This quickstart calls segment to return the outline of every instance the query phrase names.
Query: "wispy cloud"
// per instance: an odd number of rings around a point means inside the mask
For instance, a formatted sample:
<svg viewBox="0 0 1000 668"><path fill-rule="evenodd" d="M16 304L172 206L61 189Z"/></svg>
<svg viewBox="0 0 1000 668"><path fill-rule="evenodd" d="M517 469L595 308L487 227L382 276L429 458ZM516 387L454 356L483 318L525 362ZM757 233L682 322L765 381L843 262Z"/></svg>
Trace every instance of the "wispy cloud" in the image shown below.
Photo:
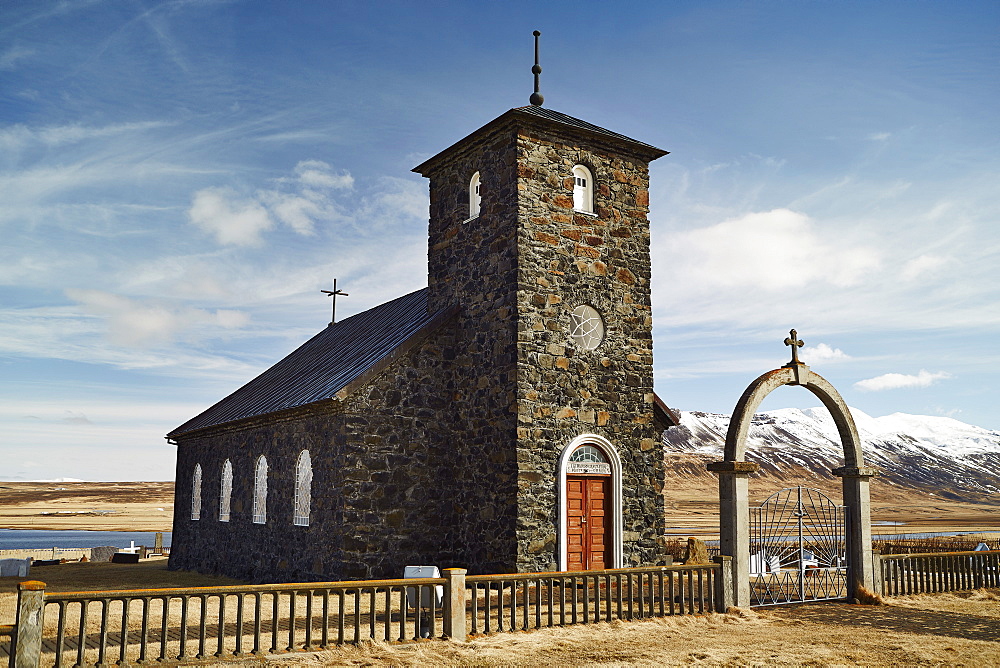
<svg viewBox="0 0 1000 668"><path fill-rule="evenodd" d="M335 174L329 164L318 160L307 160L298 162L295 168L298 180L304 187L312 187L338 189L351 189L354 185L354 179L349 172L343 171Z"/></svg>
<svg viewBox="0 0 1000 668"><path fill-rule="evenodd" d="M86 312L106 318L111 341L119 345L142 347L168 343L185 330L194 326L203 325L226 329L242 327L248 323L248 316L238 311L228 310L217 310L213 312L192 308L178 308L167 304L142 302L99 290L70 289L65 292L69 297L83 306Z"/></svg>
<svg viewBox="0 0 1000 668"><path fill-rule="evenodd" d="M951 259L946 257L930 254L924 254L910 260L905 263L900 273L900 278L905 281L912 281L925 278L935 274L941 269L950 263Z"/></svg>
<svg viewBox="0 0 1000 668"><path fill-rule="evenodd" d="M917 388L928 387L940 380L950 378L951 374L947 372L929 372L921 369L917 374L911 374L889 373L856 382L853 386L860 390L872 392L904 388Z"/></svg>
<svg viewBox="0 0 1000 668"><path fill-rule="evenodd" d="M377 226L377 229L384 229L390 224L414 220L423 222L427 220L428 212L428 196L425 184L393 177L385 177L379 180L378 191L364 198L357 212L358 218L365 220Z"/></svg>
<svg viewBox="0 0 1000 668"><path fill-rule="evenodd" d="M65 411L63 415L66 415L59 420L65 424L78 425L92 425L94 424L85 414L72 411Z"/></svg>
<svg viewBox="0 0 1000 668"><path fill-rule="evenodd" d="M5 395L0 403L0 420L4 425L5 448L0 467L0 479L28 479L66 477L97 480L169 479L176 452L162 437L167 431L205 407L196 401L180 402L166 398L155 401L138 399L100 385L84 388L79 396L60 396L61 386L48 395L28 397Z"/></svg>
<svg viewBox="0 0 1000 668"><path fill-rule="evenodd" d="M808 216L787 208L750 214L676 234L666 244L666 280L674 286L673 290L707 292L736 287L769 291L800 289L812 283L830 284L840 287L855 286L879 266L880 255L875 248L823 239Z"/></svg>
<svg viewBox="0 0 1000 668"><path fill-rule="evenodd" d="M354 186L354 178L346 171L336 172L326 163L316 160L300 161L295 168L295 177L275 179L276 188L259 190L249 197L240 196L234 189L227 187L213 187L200 190L194 194L192 205L188 212L190 222L213 235L221 245L257 246L262 243L262 234L275 227L277 220L301 235L313 235L316 221L342 218L339 205L332 196L332 191L349 190Z"/></svg>
<svg viewBox="0 0 1000 668"><path fill-rule="evenodd" d="M261 233L274 227L274 221L266 207L254 198L242 198L230 187L210 187L198 191L194 194L191 207L188 212L190 222L207 233L213 235L218 243L223 245L256 246L262 244Z"/></svg>
<svg viewBox="0 0 1000 668"><path fill-rule="evenodd" d="M69 306L52 309L12 309L0 310L0 327L5 334L0 339L0 354L20 358L34 358L69 361L119 369L153 372L164 376L225 378L245 380L251 375L260 371L261 367L247 362L233 354L214 354L191 345L162 348L109 344L105 339L109 333L108 323L101 316L80 314L76 307ZM210 318L202 328L210 335L213 330ZM186 338L191 340L190 332L185 332ZM134 332L125 337L136 337Z"/></svg>
<svg viewBox="0 0 1000 668"><path fill-rule="evenodd" d="M16 69L19 61L26 60L35 54L35 50L18 46L14 46L0 54L0 71L10 71Z"/></svg>
<svg viewBox="0 0 1000 668"><path fill-rule="evenodd" d="M851 357L838 348L834 348L825 343L820 343L813 347L804 347L800 354L800 358L809 364L815 364L827 362L851 360Z"/></svg>
<svg viewBox="0 0 1000 668"><path fill-rule="evenodd" d="M172 123L161 121L147 121L143 122L123 123L102 126L90 126L75 124L34 128L21 124L10 126L0 130L0 148L10 151L19 151L36 144L53 147L94 139L104 139L121 135L142 132L148 130L172 125Z"/></svg>

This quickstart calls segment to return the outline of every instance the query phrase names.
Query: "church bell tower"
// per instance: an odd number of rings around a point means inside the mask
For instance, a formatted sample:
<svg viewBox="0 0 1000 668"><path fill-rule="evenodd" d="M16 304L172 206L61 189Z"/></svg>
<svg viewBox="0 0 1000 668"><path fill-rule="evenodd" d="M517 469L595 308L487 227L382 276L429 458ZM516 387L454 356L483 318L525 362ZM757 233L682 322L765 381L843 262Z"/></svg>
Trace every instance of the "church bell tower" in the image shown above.
<svg viewBox="0 0 1000 668"><path fill-rule="evenodd" d="M535 571L622 567L658 563L664 522L662 448L653 421L652 323L650 294L649 163L668 152L540 105L536 51L536 90L531 105L510 110L413 169L430 180L428 255L429 309L458 307L452 387L448 388L456 447L468 453L468 480L456 481L456 501L467 518L467 535L491 535L480 560L481 569Z"/></svg>

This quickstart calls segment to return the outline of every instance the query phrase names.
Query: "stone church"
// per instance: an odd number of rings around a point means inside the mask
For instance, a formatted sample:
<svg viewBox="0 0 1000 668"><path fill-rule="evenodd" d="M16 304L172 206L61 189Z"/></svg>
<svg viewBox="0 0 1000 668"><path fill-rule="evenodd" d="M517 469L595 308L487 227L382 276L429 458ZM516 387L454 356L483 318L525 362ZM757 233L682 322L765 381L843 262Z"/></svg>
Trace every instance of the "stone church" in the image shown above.
<svg viewBox="0 0 1000 668"><path fill-rule="evenodd" d="M177 447L176 498L170 566L260 581L290 581L401 577L407 563L467 568L471 574L612 568L662 563L664 465L660 434L677 419L653 392L648 164L668 152L543 106L539 103L510 110L413 169L429 179L428 286L327 327L264 373L167 435Z"/></svg>

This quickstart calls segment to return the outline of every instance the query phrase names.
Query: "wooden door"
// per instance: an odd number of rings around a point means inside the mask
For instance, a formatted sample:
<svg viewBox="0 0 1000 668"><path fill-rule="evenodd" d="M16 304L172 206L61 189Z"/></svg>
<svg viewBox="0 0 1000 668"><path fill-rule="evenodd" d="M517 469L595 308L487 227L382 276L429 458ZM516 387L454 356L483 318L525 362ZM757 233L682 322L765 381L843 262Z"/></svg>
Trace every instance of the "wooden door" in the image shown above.
<svg viewBox="0 0 1000 668"><path fill-rule="evenodd" d="M611 480L609 476L567 476L567 570L572 571L610 568L612 564L611 553Z"/></svg>

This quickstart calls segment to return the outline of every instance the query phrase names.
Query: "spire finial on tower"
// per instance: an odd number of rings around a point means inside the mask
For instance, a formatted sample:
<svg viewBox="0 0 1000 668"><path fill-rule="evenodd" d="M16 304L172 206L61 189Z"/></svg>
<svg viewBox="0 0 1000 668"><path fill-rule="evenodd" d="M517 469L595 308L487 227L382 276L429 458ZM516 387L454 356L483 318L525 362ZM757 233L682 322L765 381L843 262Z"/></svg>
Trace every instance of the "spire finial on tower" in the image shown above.
<svg viewBox="0 0 1000 668"><path fill-rule="evenodd" d="M533 33L534 37L535 53L535 62L532 68L532 72L534 76L534 91L529 100L531 105L540 106L544 103L544 98L540 92L540 75L542 69L539 63L539 41L540 31L536 30Z"/></svg>

